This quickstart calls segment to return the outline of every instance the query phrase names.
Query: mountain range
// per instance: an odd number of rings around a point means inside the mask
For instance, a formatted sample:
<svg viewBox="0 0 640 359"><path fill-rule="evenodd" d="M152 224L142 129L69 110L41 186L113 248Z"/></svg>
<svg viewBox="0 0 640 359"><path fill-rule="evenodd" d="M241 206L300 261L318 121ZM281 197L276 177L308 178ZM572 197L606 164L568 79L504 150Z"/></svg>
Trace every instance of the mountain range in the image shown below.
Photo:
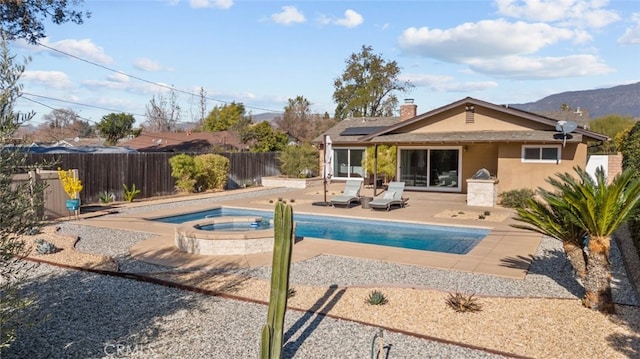
<svg viewBox="0 0 640 359"><path fill-rule="evenodd" d="M523 103L519 104L508 104L509 106L533 113L546 114L560 112L565 104L574 112L583 112L589 115L586 119L594 119L609 115L615 115L630 116L633 118L640 119L640 82L632 84L623 85L607 88L564 92L548 96L534 102ZM256 114L251 116L255 123L265 121L271 122L274 118L282 116L282 113L272 112Z"/></svg>
<svg viewBox="0 0 640 359"><path fill-rule="evenodd" d="M510 104L508 106L535 113L558 111L565 105L574 110L583 111L588 112L590 120L609 115L614 115L630 116L634 118L640 118L640 82L627 85L621 85L609 88L564 92L548 96L534 102L519 104Z"/></svg>

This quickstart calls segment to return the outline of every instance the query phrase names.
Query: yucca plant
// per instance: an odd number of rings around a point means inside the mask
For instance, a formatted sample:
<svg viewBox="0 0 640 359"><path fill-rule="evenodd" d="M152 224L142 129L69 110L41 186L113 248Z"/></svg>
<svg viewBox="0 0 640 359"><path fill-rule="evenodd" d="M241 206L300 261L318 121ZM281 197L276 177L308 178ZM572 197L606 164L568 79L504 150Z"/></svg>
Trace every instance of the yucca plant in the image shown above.
<svg viewBox="0 0 640 359"><path fill-rule="evenodd" d="M384 305L388 303L388 299L386 297L382 292L378 290L375 290L370 293L369 294L366 300L366 303L372 305Z"/></svg>
<svg viewBox="0 0 640 359"><path fill-rule="evenodd" d="M476 298L474 298L473 294L469 295L465 295L459 292L454 293L450 293L446 301L446 304L457 312L478 312L482 310L482 304L478 303Z"/></svg>

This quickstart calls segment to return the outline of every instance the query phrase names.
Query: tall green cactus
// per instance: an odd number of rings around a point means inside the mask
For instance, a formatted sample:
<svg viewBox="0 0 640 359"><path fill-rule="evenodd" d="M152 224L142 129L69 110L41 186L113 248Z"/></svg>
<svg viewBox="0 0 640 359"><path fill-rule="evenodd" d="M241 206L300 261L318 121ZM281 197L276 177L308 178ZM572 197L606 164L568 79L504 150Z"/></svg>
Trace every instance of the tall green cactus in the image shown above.
<svg viewBox="0 0 640 359"><path fill-rule="evenodd" d="M282 202L278 202L275 207L274 222L274 243L270 297L267 320L267 324L263 327L261 337L261 359L280 359L283 345L284 327L284 321L287 304L289 283L289 276L294 235L293 214L292 207Z"/></svg>

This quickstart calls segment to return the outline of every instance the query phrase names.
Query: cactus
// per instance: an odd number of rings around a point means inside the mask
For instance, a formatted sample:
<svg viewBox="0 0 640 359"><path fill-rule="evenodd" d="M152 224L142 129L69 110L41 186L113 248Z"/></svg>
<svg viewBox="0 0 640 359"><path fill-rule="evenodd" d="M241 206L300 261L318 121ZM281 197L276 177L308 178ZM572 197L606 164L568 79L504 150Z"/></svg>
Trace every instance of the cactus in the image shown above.
<svg viewBox="0 0 640 359"><path fill-rule="evenodd" d="M274 245L270 296L267 320L267 324L263 326L261 337L261 358L280 359L283 345L284 327L284 321L289 290L289 277L292 249L294 238L294 228L292 206L280 201L276 204L274 218Z"/></svg>

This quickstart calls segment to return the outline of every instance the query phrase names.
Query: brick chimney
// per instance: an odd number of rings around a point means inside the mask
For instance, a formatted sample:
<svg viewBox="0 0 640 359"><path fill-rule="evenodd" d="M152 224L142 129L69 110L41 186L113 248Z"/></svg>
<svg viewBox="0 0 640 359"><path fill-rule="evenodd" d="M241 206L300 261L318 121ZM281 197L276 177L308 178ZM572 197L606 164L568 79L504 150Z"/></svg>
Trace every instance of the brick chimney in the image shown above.
<svg viewBox="0 0 640 359"><path fill-rule="evenodd" d="M418 105L414 104L414 99L405 99L403 104L400 107L400 120L403 121L415 117L417 114L417 106Z"/></svg>

